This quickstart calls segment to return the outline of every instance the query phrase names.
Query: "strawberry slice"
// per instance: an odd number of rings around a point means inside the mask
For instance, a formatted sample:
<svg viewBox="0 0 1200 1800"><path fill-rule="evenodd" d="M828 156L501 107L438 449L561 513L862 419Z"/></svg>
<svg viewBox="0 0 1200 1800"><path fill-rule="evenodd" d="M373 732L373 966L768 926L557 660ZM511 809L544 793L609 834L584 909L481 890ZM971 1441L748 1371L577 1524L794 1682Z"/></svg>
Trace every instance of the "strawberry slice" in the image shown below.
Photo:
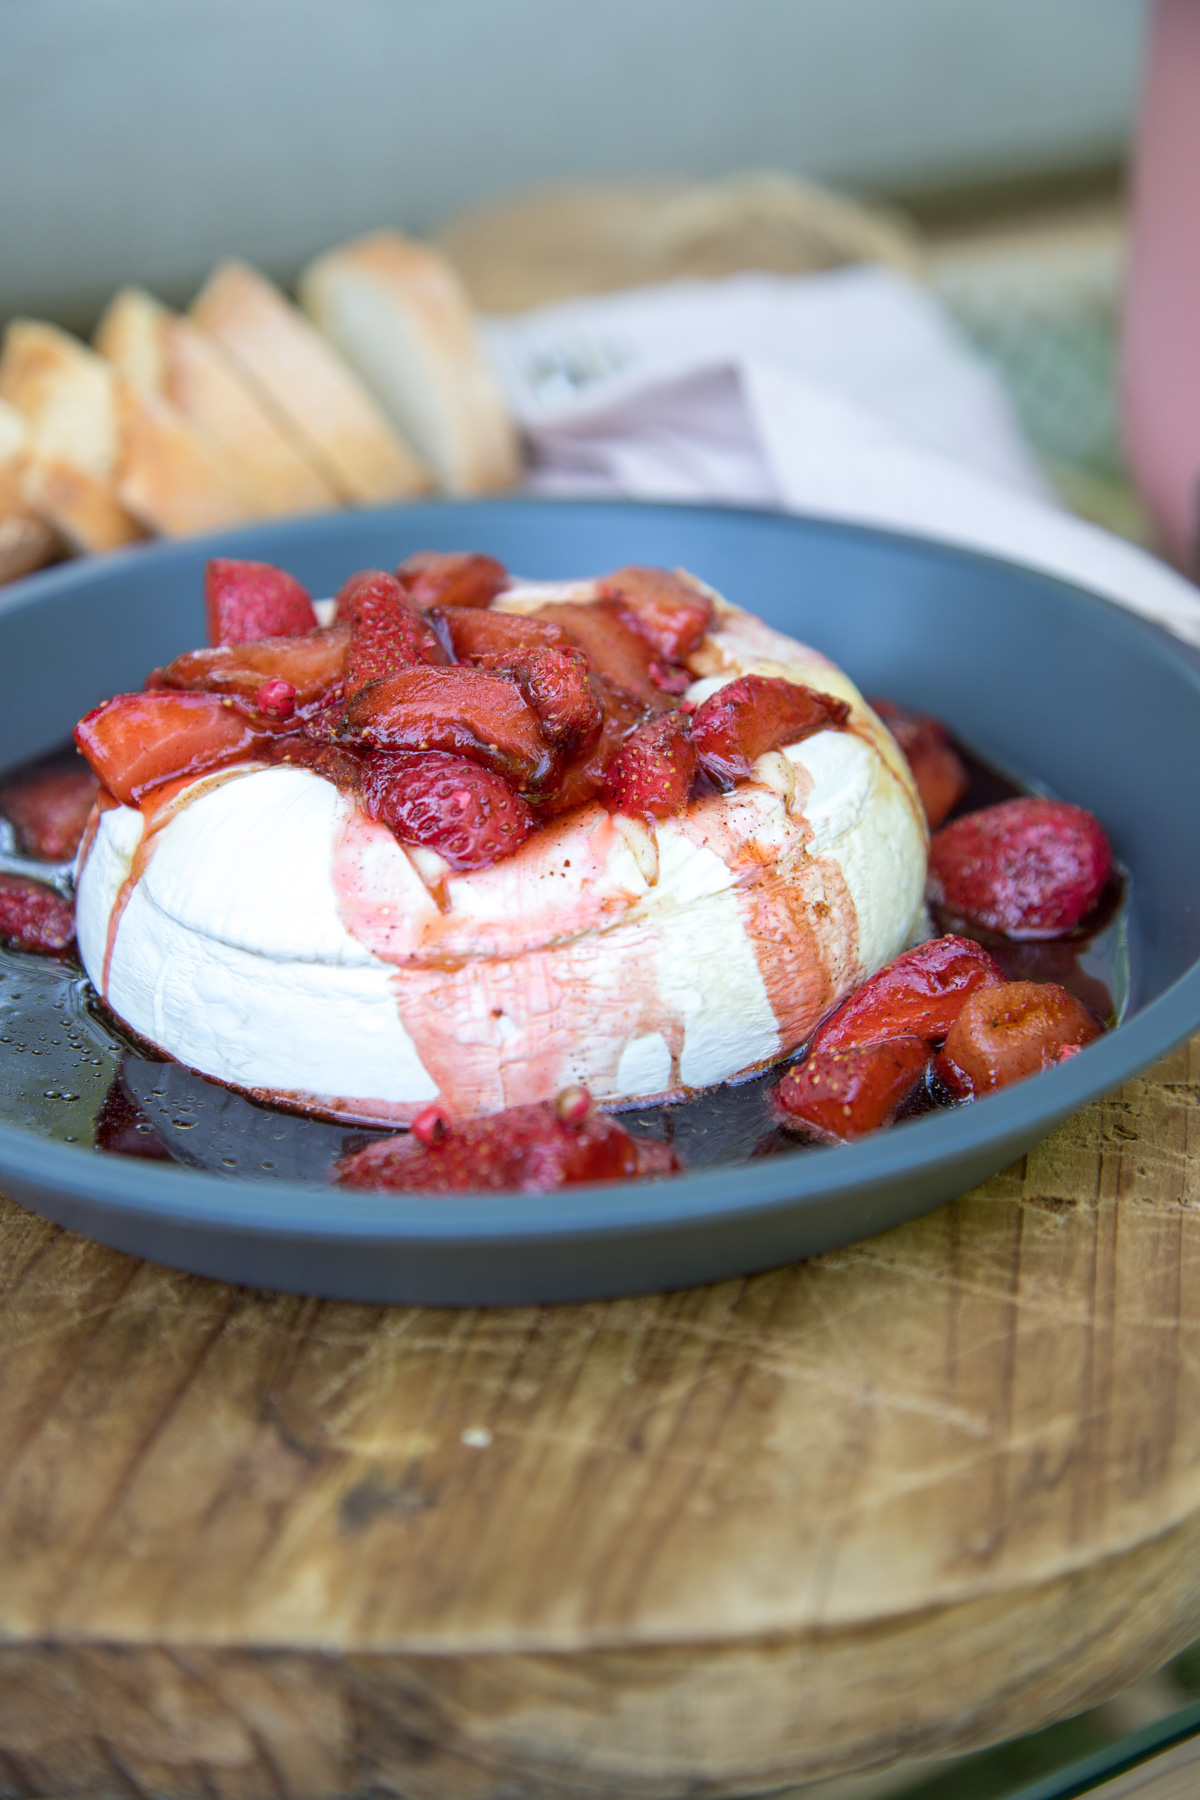
<svg viewBox="0 0 1200 1800"><path fill-rule="evenodd" d="M617 602L625 622L647 639L667 661L678 661L695 650L712 625L715 610L710 599L682 572L653 567L627 566L602 579L597 586L601 599Z"/></svg>
<svg viewBox="0 0 1200 1800"><path fill-rule="evenodd" d="M536 716L514 681L471 666L457 665L448 668L410 667L371 684L349 700L345 725L349 736L375 749L449 751L491 767L523 791L543 787L554 763Z"/></svg>
<svg viewBox="0 0 1200 1800"><path fill-rule="evenodd" d="M599 736L592 748L569 759L563 766L550 790L539 796L539 810L543 818L555 816L596 799L601 792L608 772L632 729L645 720L645 710L630 694L594 671L589 677L589 684L601 710L602 722Z"/></svg>
<svg viewBox="0 0 1200 1800"><path fill-rule="evenodd" d="M343 625L324 629L319 628L302 637L276 637L184 653L150 677L148 685L155 691L164 689L234 695L253 704L263 684L272 679L290 685L296 706L308 707L339 691L345 677L351 632Z"/></svg>
<svg viewBox="0 0 1200 1800"><path fill-rule="evenodd" d="M1003 983L1004 975L994 958L976 942L957 936L943 936L904 953L873 975L819 1026L811 1041L811 1052L837 1047L863 1046L910 1034L929 1042L940 1041L952 1027L968 997L978 989Z"/></svg>
<svg viewBox="0 0 1200 1800"><path fill-rule="evenodd" d="M890 731L909 764L931 830L938 828L964 797L969 786L968 773L940 722L931 716L908 711L883 698L872 698L869 703Z"/></svg>
<svg viewBox="0 0 1200 1800"><path fill-rule="evenodd" d="M801 1122L811 1134L824 1141L847 1142L871 1133L892 1122L898 1109L921 1081L933 1053L920 1037L905 1035L874 1044L827 1047L810 1055L803 1064L789 1071L776 1090L776 1100L789 1119Z"/></svg>
<svg viewBox="0 0 1200 1800"><path fill-rule="evenodd" d="M1018 939L1045 939L1060 936L1074 928L1098 901L1113 872L1112 852L1102 827L1091 813L1071 804L1034 796L1013 799L965 816L940 829L931 842L928 897L948 915Z"/></svg>
<svg viewBox="0 0 1200 1800"><path fill-rule="evenodd" d="M472 660L477 656L540 648L565 648L571 641L563 627L529 616L454 606L437 609L437 614L446 625L457 657L462 660Z"/></svg>
<svg viewBox="0 0 1200 1800"><path fill-rule="evenodd" d="M839 728L845 725L851 710L846 702L781 678L746 675L722 687L696 708L692 721L692 738L705 771L724 787L750 775L756 758L829 728Z"/></svg>
<svg viewBox="0 0 1200 1800"><path fill-rule="evenodd" d="M1002 1089L1054 1065L1103 1034L1103 1026L1081 1000L1054 983L1014 982L988 987L971 996L962 1008L934 1065L937 1074L956 1097L969 1098Z"/></svg>
<svg viewBox="0 0 1200 1800"><path fill-rule="evenodd" d="M357 795L361 787L362 772L365 759L362 753L347 746L328 741L318 741L301 734L287 734L273 738L261 751L262 759L272 764L308 769L335 785L344 793Z"/></svg>
<svg viewBox="0 0 1200 1800"><path fill-rule="evenodd" d="M626 738L605 777L603 800L609 812L629 813L663 820L685 808L696 770L696 749L689 734L687 715L675 712L641 725Z"/></svg>
<svg viewBox="0 0 1200 1800"><path fill-rule="evenodd" d="M97 793L96 777L84 766L75 769L50 771L18 781L0 791L0 814L14 826L19 851L32 858L49 861L66 861L75 855Z"/></svg>
<svg viewBox="0 0 1200 1800"><path fill-rule="evenodd" d="M678 1170L678 1160L667 1144L632 1136L612 1118L573 1105L575 1089L568 1107L549 1102L512 1108L496 1115L454 1123L443 1117L441 1130L379 1140L335 1165L332 1178L343 1186L370 1192L421 1192L438 1194L512 1190L544 1192L583 1182L628 1179Z"/></svg>
<svg viewBox="0 0 1200 1800"><path fill-rule="evenodd" d="M376 752L367 758L362 777L363 802L370 815L388 826L400 841L436 849L456 871L469 871L487 867L514 853L534 829L534 814L502 776L463 757L438 751L404 753Z"/></svg>
<svg viewBox="0 0 1200 1800"><path fill-rule="evenodd" d="M431 623L416 611L408 595L395 577L383 571L364 571L350 578L337 596L337 619L351 624L352 635L346 670L346 693L351 697L371 683L414 665L446 665L451 660Z"/></svg>
<svg viewBox="0 0 1200 1800"><path fill-rule="evenodd" d="M254 561L218 558L208 560L205 571L205 602L210 645L233 644L270 637L298 635L316 627L318 622L309 594L290 573L273 565Z"/></svg>
<svg viewBox="0 0 1200 1800"><path fill-rule="evenodd" d="M148 791L162 783L261 755L273 738L265 721L257 725L228 698L206 693L157 692L121 695L88 713L75 729L75 741L105 789L124 804L137 806Z"/></svg>
<svg viewBox="0 0 1200 1800"><path fill-rule="evenodd" d="M586 658L580 650L539 647L498 654L475 656L474 665L513 680L540 721L543 736L548 744L564 755L584 754L599 739L602 723L602 709L590 683Z"/></svg>
<svg viewBox="0 0 1200 1800"><path fill-rule="evenodd" d="M563 628L570 641L585 652L591 670L603 674L650 709L665 711L675 703L654 677L653 667L660 663L660 654L649 640L626 621L619 602L602 600L591 603L559 602L548 603L531 616Z"/></svg>
<svg viewBox="0 0 1200 1800"><path fill-rule="evenodd" d="M416 606L423 610L435 605L474 608L486 608L498 594L510 585L509 573L499 561L482 553L442 553L424 551L413 554L397 567L396 576Z"/></svg>
<svg viewBox="0 0 1200 1800"><path fill-rule="evenodd" d="M39 882L0 872L0 939L6 939L16 948L42 954L54 953L66 949L74 940L74 910L70 903L52 889Z"/></svg>

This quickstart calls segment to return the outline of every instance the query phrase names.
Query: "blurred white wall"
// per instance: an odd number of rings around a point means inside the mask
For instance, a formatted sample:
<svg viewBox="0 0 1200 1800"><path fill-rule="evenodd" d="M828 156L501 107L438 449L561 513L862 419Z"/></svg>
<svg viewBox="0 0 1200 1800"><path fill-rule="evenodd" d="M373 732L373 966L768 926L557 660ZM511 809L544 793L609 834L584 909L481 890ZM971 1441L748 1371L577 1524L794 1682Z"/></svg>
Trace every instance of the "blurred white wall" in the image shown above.
<svg viewBox="0 0 1200 1800"><path fill-rule="evenodd" d="M707 174L767 164L878 191L1067 167L1120 152L1136 88L1146 0L0 0L0 316L26 309L85 319L122 280L136 279L181 300L221 253L242 253L286 278L310 251L383 221L425 229L456 207L513 187L552 178L657 172Z"/></svg>

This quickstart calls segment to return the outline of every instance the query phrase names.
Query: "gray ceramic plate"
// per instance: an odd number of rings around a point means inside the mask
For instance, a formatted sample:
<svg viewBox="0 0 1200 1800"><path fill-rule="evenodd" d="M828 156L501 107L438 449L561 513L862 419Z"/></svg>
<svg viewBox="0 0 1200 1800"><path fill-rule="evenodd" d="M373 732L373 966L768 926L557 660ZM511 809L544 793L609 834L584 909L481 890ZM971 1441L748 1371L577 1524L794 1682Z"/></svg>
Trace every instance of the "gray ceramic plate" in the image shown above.
<svg viewBox="0 0 1200 1800"><path fill-rule="evenodd" d="M687 507L506 500L342 514L64 566L7 589L0 600L0 771L61 744L82 712L202 638L201 568L213 550L282 562L316 593L330 593L353 568L392 565L417 547L485 549L530 578L566 577L635 562L688 566L769 622L829 652L863 687L942 716L983 755L1021 780L1095 810L1132 878L1121 972L1128 1012L1119 1028L1069 1064L971 1107L918 1117L858 1146L754 1155L754 1135L718 1132L728 1090L711 1098L717 1159L666 1182L575 1188L559 1195L436 1199L350 1195L301 1177L322 1164L337 1128L278 1117L198 1080L169 1066L128 1058L124 1085L151 1114L175 1162L98 1155L70 1108L88 1110L119 1060L76 983L49 1027L26 1008L44 977L27 971L0 999L0 1182L7 1193L66 1226L138 1255L233 1281L370 1301L463 1304L582 1299L706 1281L781 1264L882 1230L926 1210L1008 1164L1079 1106L1124 1081L1200 1026L1200 679L1192 654L1111 604L1032 571L923 541L792 517ZM74 1087L49 1079L63 1046L71 1051Z"/></svg>

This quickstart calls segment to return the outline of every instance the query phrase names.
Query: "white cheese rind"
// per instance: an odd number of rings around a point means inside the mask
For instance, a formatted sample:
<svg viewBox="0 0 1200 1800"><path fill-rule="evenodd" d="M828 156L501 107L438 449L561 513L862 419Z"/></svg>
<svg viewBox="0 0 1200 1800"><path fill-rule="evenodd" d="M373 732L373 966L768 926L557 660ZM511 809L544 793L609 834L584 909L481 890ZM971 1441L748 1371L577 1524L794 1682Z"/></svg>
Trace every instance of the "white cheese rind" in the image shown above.
<svg viewBox="0 0 1200 1800"><path fill-rule="evenodd" d="M300 768L258 768L197 789L158 831L116 922L107 979L108 1002L135 1030L184 1063L239 1086L301 1097L359 1116L403 1119L437 1096L458 1113L541 1099L567 1081L585 1080L603 1100L628 1100L714 1084L778 1057L808 1032L825 1007L906 945L922 903L925 834L911 785L859 701L869 732L825 731L785 751L798 776L792 806L778 787L750 782L657 825L648 841L591 806L535 835L517 855L477 874L450 878L440 905L401 846L322 779ZM141 814L120 807L104 813L78 885L78 939L86 970L102 987L108 931L141 838ZM780 984L771 959L795 895L811 893L818 929L799 984ZM814 681L819 659L797 646L792 678ZM780 651L778 633L766 643L747 628L745 649Z"/></svg>

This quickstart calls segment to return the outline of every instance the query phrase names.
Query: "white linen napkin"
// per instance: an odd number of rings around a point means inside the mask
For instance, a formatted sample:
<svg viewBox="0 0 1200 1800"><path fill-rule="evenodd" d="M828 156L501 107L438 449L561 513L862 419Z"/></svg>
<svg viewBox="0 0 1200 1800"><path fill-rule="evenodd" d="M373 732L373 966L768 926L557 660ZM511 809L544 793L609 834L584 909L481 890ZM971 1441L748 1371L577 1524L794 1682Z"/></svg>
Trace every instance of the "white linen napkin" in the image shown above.
<svg viewBox="0 0 1200 1800"><path fill-rule="evenodd" d="M562 303L484 324L489 351L509 404L533 451L530 485L538 491L767 506L912 532L1019 561L1096 591L1200 644L1200 590L1150 554L1061 509L1035 468L1002 389L924 288L887 269L857 267L804 278L749 274L713 281L686 281Z"/></svg>

